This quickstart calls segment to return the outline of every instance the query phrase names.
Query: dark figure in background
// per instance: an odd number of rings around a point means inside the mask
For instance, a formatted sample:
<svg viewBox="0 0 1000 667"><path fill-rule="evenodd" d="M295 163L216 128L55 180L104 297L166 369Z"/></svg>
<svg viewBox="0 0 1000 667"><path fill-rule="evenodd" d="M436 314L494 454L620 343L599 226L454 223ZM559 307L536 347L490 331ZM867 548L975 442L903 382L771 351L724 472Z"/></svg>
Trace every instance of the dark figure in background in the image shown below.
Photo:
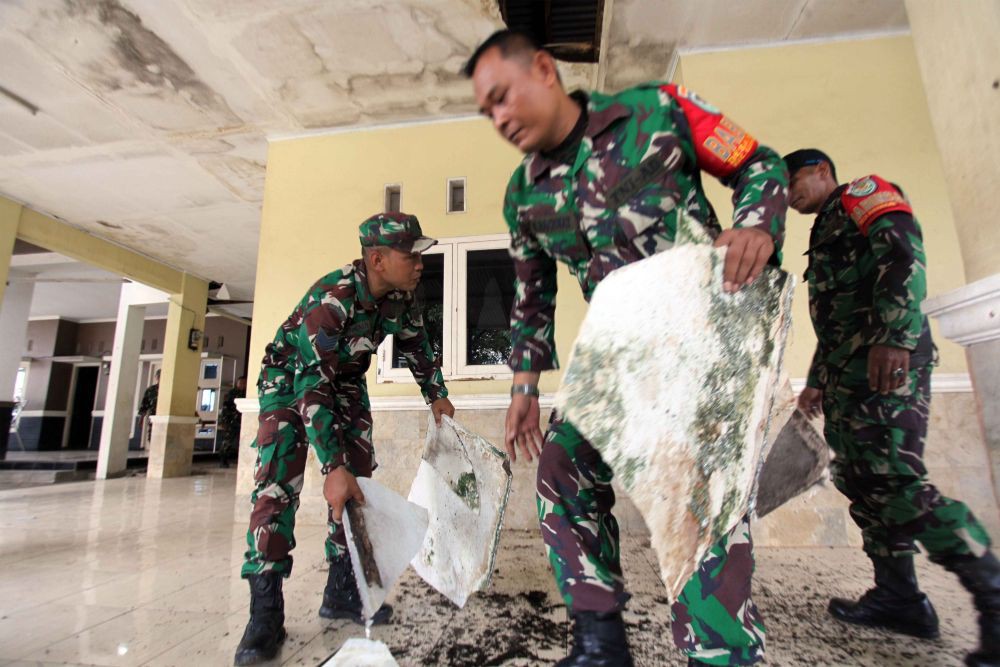
<svg viewBox="0 0 1000 667"><path fill-rule="evenodd" d="M154 382L144 392L138 411L138 416L140 419L140 429L145 424L145 437L141 439L140 446L145 449L151 437L151 422L149 418L155 414L157 405L160 376L160 370L155 371Z"/></svg>
<svg viewBox="0 0 1000 667"><path fill-rule="evenodd" d="M220 452L220 467L229 468L229 461L238 459L238 449L241 426L241 414L236 405L235 401L246 397L246 377L242 376L236 380L235 386L228 391L221 407L218 422L218 427L222 434L222 440Z"/></svg>
<svg viewBox="0 0 1000 667"><path fill-rule="evenodd" d="M811 231L808 270L810 312L818 343L799 407L811 415L825 414L825 436L836 457L831 466L835 485L851 501L850 514L862 531L865 551L873 563L875 586L856 601L835 598L828 604L831 615L844 622L884 628L918 637L933 638L939 635L938 618L928 598L918 588L913 559L919 540L931 560L956 574L973 597L980 616L981 639L979 648L964 660L970 666L1000 665L1000 562L991 554L988 533L964 503L943 496L928 480L923 458L930 403L930 379L936 352L921 304L926 294L926 263L920 227L905 196L897 186L873 174L840 186L831 158L817 149L801 149L784 157L790 173L790 205L800 213L817 215Z"/></svg>

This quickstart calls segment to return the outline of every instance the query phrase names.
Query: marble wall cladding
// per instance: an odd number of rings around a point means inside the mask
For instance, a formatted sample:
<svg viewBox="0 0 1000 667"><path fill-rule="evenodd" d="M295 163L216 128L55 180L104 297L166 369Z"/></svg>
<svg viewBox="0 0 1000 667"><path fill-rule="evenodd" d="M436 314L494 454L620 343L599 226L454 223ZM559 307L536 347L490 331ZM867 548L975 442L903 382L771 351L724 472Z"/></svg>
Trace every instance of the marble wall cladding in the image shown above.
<svg viewBox="0 0 1000 667"><path fill-rule="evenodd" d="M1000 515L994 493L986 447L979 422L974 393L938 393L933 396L925 455L930 481L946 496L964 501L984 524L992 536L1000 538ZM861 546L861 537L848 512L849 503L833 486L831 481L824 486L817 488L793 500L758 522L754 529L755 543L760 546Z"/></svg>
<svg viewBox="0 0 1000 667"><path fill-rule="evenodd" d="M965 501L985 524L992 535L1000 537L1000 515L994 495L987 452L979 424L974 396L970 393L941 393L934 396L925 458L932 482L946 495ZM848 503L830 482L795 499L755 524L754 539L758 546L861 546L861 536L848 514ZM427 413L422 410L407 411L375 411L374 416L374 438L378 465L373 477L402 495L407 495L418 466L426 435ZM513 475L511 495L504 524L506 528L537 530L534 487L536 464L519 458L512 466ZM326 520L326 510L321 491L323 481L311 451L297 521L300 525L323 525ZM238 516L247 516L249 509L248 495L253 485L253 464L256 454L249 446L254 436L255 415L248 414L244 423L252 426L242 433L236 504ZM455 417L464 427L481 435L502 449L504 410L459 410ZM641 517L624 492L617 490L616 515L623 533L641 535L648 532ZM548 413L542 415L543 425L548 421Z"/></svg>

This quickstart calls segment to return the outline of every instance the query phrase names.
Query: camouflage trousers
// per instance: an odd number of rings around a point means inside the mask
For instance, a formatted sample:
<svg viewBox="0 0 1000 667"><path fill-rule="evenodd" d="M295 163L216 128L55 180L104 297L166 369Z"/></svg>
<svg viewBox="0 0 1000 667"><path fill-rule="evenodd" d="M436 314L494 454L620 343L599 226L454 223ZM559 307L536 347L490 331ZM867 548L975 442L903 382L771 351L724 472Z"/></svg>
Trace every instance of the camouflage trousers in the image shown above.
<svg viewBox="0 0 1000 667"><path fill-rule="evenodd" d="M294 529L309 447L301 417L296 406L290 378L276 377L261 381L259 425L257 437L252 445L258 453L255 471L255 488L251 495L252 508L247 536L248 547L241 573L243 577L268 571L277 571L288 577L293 563L291 552L295 546ZM356 476L370 477L375 466L370 407L365 378L337 379L333 388L336 404L337 427L341 446L347 451L348 470ZM328 533L325 545L326 558L330 560L346 552L346 537L342 524L333 519L332 512L328 507Z"/></svg>
<svg viewBox="0 0 1000 667"><path fill-rule="evenodd" d="M620 560L619 528L612 511L615 501L612 485L613 472L597 451L570 423L556 418L550 424L538 465L537 482L537 505L542 534L559 589L568 608L573 611L613 612L622 610L630 597L626 590ZM751 596L751 579L755 566L748 517L712 547L671 608L674 642L687 655L711 665L748 665L761 661L764 652L765 627Z"/></svg>
<svg viewBox="0 0 1000 667"><path fill-rule="evenodd" d="M853 373L835 378L824 393L825 437L835 456L831 468L835 486L851 501L850 510L852 518L862 531L865 551L871 556L889 557L916 553L915 541L921 542L932 560L939 562L951 556L972 554L979 557L989 548L990 540L984 528L964 503L945 497L928 480L923 458L929 413L931 367L911 369L906 386L885 396L869 391L866 376L860 363Z"/></svg>

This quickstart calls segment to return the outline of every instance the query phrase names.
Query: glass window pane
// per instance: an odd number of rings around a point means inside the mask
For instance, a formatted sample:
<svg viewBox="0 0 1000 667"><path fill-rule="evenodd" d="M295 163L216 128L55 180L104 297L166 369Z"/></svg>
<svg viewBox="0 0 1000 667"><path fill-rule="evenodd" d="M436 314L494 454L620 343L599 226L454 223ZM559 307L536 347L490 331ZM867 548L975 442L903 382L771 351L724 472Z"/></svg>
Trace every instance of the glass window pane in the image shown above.
<svg viewBox="0 0 1000 667"><path fill-rule="evenodd" d="M418 300L422 307L424 324L434 353L435 360L439 365L442 356L443 324L444 268L444 254L423 254L424 269L416 292ZM394 337L392 355L392 368L408 368L404 357L396 348L396 342Z"/></svg>
<svg viewBox="0 0 1000 667"><path fill-rule="evenodd" d="M463 181L451 181L449 184L450 188L449 197L449 212L463 212L465 209L465 186Z"/></svg>
<svg viewBox="0 0 1000 667"><path fill-rule="evenodd" d="M467 285L466 322L467 332L465 365L506 365L511 352L510 315L514 298L515 280L513 263L506 249L470 251L467 255Z"/></svg>

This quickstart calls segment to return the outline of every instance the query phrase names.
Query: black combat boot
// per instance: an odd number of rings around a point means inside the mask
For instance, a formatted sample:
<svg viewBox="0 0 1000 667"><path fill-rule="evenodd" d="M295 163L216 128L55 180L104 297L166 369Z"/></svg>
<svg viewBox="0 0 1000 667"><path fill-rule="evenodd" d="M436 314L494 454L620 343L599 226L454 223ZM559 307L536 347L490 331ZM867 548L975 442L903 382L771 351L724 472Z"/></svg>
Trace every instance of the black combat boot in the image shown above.
<svg viewBox="0 0 1000 667"><path fill-rule="evenodd" d="M978 558L971 556L954 557L938 560L942 565L958 576L962 584L973 596L975 607L979 613L980 643L977 650L967 655L964 663L970 667L1000 667L1000 562L990 551Z"/></svg>
<svg viewBox="0 0 1000 667"><path fill-rule="evenodd" d="M868 590L857 602L834 597L828 607L830 614L839 620L858 625L883 628L904 634L927 639L939 638L939 625L936 613L929 599L918 588L912 555L894 558L870 556L874 566L876 587Z"/></svg>
<svg viewBox="0 0 1000 667"><path fill-rule="evenodd" d="M269 660L275 657L281 644L285 638L282 586L282 575L276 572L268 572L258 575L248 576L251 594L250 618L235 655L234 664L238 666L250 665Z"/></svg>
<svg viewBox="0 0 1000 667"><path fill-rule="evenodd" d="M361 601L357 588L355 576L349 555L345 553L330 562L328 581L323 594L322 603L319 612L320 617L330 619L348 619L362 625L367 624L363 614ZM378 625L386 623L392 618L393 610L390 605L384 604L375 613L372 619L372 625Z"/></svg>
<svg viewBox="0 0 1000 667"><path fill-rule="evenodd" d="M581 611L573 614L574 623L573 634L573 651L565 658L557 663L555 667L633 667L633 663L628 645L625 626L620 613L604 613Z"/></svg>

